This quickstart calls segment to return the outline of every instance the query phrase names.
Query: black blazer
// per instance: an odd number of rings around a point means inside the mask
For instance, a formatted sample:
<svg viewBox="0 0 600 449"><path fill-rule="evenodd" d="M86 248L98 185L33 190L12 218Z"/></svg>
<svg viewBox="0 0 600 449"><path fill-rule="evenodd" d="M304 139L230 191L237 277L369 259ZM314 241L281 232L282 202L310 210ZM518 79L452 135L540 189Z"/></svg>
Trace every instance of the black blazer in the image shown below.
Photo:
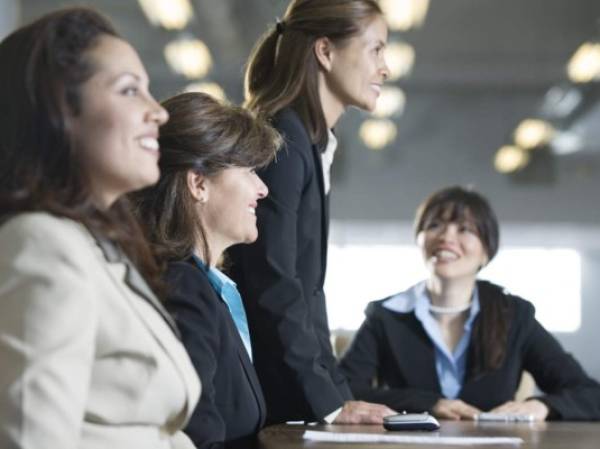
<svg viewBox="0 0 600 449"><path fill-rule="evenodd" d="M348 385L338 369L331 345L323 289L327 252L328 206L324 191L321 154L311 141L298 115L292 109L285 109L274 118L273 125L283 136L285 145L279 152L274 162L258 173L269 189L269 197L259 202L257 210L258 239L254 244L234 246L229 252L232 267L230 273L240 289L245 302L253 342L255 365L266 396L269 424L291 420L309 420L322 419L352 397Z"/></svg>
<svg viewBox="0 0 600 449"><path fill-rule="evenodd" d="M256 434L264 424L266 408L261 388L252 364L226 304L214 290L203 270L191 258L186 261L171 263L167 273L167 279L171 292L165 305L173 315L181 331L183 343L202 382L201 398L185 430L198 448L236 447L243 448L252 447Z"/></svg>
<svg viewBox="0 0 600 449"><path fill-rule="evenodd" d="M499 369L482 374L475 374L473 367L473 341L469 346L465 381L458 398L485 411L513 399L523 370L529 371L544 394L536 398L545 403L550 409L549 419L580 420L600 420L600 384L587 376L577 361L561 347L557 340L542 327L535 318L533 305L518 297L506 294L499 286L481 280L477 284L481 308L485 307L485 302L508 300L512 311L505 361ZM395 409L419 412L431 410L433 406L442 396L435 365L434 346L413 311L406 313L395 312L381 306L386 299L369 303L366 312L366 318L341 363L342 370L348 377L352 389L357 398L385 404ZM380 388L370 387L375 379Z"/></svg>

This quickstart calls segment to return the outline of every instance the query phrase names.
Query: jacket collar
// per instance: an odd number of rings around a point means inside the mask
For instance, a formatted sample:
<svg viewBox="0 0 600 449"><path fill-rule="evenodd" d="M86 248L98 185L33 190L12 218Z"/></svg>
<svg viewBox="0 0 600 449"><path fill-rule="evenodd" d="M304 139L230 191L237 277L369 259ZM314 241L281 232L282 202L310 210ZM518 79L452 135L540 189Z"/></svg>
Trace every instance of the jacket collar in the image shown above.
<svg viewBox="0 0 600 449"><path fill-rule="evenodd" d="M116 244L102 236L94 235L95 239L105 258L110 264L120 263L124 264L126 269L125 274L124 281L128 287L145 300L157 311L170 327L177 338L181 339L181 335L174 321L156 296L152 291L145 280L134 265Z"/></svg>

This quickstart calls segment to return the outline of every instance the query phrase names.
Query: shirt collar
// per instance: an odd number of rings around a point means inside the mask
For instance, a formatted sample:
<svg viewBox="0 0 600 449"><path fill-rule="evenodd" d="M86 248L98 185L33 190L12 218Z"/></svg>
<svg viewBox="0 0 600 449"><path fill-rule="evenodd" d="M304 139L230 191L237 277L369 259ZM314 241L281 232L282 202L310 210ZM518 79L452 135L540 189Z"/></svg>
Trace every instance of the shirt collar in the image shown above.
<svg viewBox="0 0 600 449"><path fill-rule="evenodd" d="M424 280L413 288L415 299L414 307L416 316L422 321L427 316L431 316L429 309L430 300L426 288L426 283ZM471 306L469 310L469 315L464 325L464 330L469 331L472 327L473 323L480 309L480 305L477 284L475 284L472 295L471 302Z"/></svg>
<svg viewBox="0 0 600 449"><path fill-rule="evenodd" d="M236 287L236 283L221 271L214 267L208 267L195 253L192 256L195 262L206 274L212 286L221 294L224 286L229 285Z"/></svg>

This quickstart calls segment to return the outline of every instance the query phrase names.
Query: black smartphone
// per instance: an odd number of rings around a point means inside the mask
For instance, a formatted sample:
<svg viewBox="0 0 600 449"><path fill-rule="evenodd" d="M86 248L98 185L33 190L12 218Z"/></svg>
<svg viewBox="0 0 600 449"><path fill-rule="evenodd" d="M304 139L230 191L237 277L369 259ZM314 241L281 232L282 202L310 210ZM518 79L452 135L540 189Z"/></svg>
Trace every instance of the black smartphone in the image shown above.
<svg viewBox="0 0 600 449"><path fill-rule="evenodd" d="M383 418L383 427L388 430L394 431L413 430L435 431L439 429L440 425L436 418L426 413L404 413L385 417Z"/></svg>

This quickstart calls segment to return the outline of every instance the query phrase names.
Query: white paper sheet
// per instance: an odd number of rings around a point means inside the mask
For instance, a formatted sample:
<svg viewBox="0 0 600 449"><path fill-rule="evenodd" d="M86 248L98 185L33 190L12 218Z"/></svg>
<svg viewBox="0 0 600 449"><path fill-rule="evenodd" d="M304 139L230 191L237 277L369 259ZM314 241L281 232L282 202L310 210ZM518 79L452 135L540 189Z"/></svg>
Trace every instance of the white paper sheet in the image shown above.
<svg viewBox="0 0 600 449"><path fill-rule="evenodd" d="M364 433L344 433L306 430L303 435L304 439L309 440L331 442L354 443L393 443L451 445L519 445L523 443L522 438L512 437L473 437L467 436L463 437L453 436L425 435L408 435L386 434Z"/></svg>

